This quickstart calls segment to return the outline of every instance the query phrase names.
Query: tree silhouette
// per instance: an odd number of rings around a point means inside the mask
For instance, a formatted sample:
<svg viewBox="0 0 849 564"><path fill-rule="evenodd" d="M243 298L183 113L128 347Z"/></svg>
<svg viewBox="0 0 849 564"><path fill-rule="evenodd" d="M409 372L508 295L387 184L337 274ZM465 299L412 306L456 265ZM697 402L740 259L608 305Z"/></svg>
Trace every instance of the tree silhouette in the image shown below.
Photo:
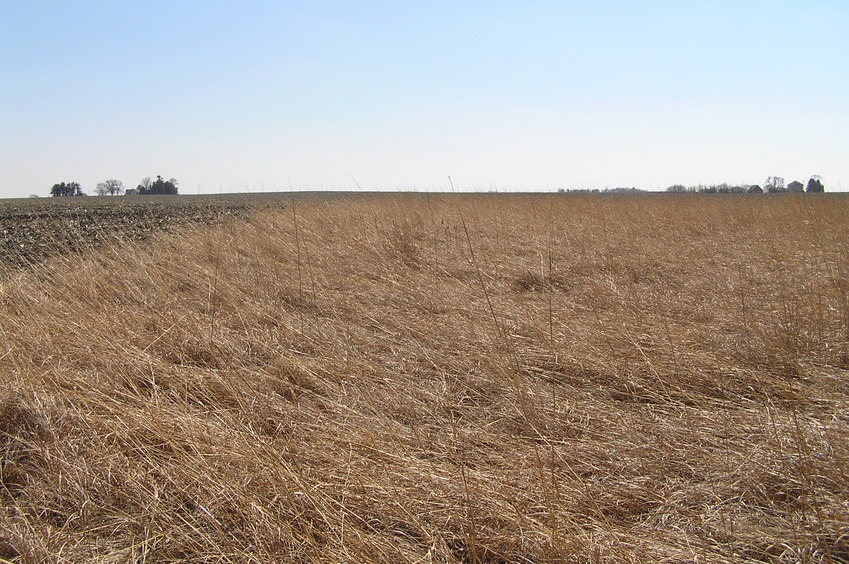
<svg viewBox="0 0 849 564"><path fill-rule="evenodd" d="M807 184L806 191L808 193L821 193L825 191L824 185L821 181L821 177L817 175L813 175L809 180Z"/></svg>
<svg viewBox="0 0 849 564"><path fill-rule="evenodd" d="M63 182L58 184L54 184L50 191L51 196L56 197L83 196L85 195L82 191L79 183L75 182Z"/></svg>
<svg viewBox="0 0 849 564"><path fill-rule="evenodd" d="M110 179L96 185L96 194L100 196L111 195L120 195L124 190L123 182L114 179Z"/></svg>
<svg viewBox="0 0 849 564"><path fill-rule="evenodd" d="M161 176L157 175L157 179L151 183L149 178L145 178L137 188L139 195L178 195L177 180L173 178L167 181L163 180Z"/></svg>
<svg viewBox="0 0 849 564"><path fill-rule="evenodd" d="M765 180L764 190L769 193L784 192L786 191L785 181L783 177L771 176Z"/></svg>

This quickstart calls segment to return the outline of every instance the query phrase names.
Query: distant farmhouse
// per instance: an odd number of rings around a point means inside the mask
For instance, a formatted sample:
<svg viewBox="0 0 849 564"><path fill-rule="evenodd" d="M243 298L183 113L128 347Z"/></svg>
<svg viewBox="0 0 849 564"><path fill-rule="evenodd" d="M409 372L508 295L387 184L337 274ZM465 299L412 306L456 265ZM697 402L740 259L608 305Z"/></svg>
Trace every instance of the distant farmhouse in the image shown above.
<svg viewBox="0 0 849 564"><path fill-rule="evenodd" d="M787 184L787 191L793 193L804 193L804 186L801 182L797 181L793 181Z"/></svg>

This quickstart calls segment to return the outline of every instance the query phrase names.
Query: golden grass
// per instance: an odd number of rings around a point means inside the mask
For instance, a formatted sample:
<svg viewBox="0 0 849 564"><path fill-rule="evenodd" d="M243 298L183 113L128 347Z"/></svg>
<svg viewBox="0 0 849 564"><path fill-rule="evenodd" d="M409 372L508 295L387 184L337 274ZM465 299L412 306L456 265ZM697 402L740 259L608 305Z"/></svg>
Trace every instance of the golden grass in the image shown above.
<svg viewBox="0 0 849 564"><path fill-rule="evenodd" d="M849 200L839 197L617 197L396 195L304 202L209 228L192 227L144 246L131 243L58 259L0 281L0 559L27 562L715 562L846 562L849 551Z"/></svg>

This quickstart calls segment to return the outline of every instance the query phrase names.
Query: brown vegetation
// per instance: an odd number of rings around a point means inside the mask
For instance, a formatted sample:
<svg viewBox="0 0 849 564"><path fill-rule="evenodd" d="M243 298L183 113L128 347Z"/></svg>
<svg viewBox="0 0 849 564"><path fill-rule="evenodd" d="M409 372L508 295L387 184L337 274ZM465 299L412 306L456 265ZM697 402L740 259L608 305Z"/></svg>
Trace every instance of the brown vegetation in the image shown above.
<svg viewBox="0 0 849 564"><path fill-rule="evenodd" d="M655 196L398 196L305 202L156 238L156 245L124 243L14 271L0 283L0 559L30 562L225 562L524 562L847 561L849 554L849 201L838 197L730 198Z"/></svg>

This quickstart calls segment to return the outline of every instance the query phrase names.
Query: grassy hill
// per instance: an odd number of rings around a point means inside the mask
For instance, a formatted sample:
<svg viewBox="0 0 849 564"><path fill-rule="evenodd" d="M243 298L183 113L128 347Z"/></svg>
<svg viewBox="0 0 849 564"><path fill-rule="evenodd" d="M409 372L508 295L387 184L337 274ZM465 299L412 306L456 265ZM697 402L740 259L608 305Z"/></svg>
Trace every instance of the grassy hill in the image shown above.
<svg viewBox="0 0 849 564"><path fill-rule="evenodd" d="M0 559L27 562L708 562L846 562L849 550L849 200L836 195L771 197L510 195L406 195L284 201L208 225L192 224L139 241L119 240L7 272L0 282Z"/></svg>

